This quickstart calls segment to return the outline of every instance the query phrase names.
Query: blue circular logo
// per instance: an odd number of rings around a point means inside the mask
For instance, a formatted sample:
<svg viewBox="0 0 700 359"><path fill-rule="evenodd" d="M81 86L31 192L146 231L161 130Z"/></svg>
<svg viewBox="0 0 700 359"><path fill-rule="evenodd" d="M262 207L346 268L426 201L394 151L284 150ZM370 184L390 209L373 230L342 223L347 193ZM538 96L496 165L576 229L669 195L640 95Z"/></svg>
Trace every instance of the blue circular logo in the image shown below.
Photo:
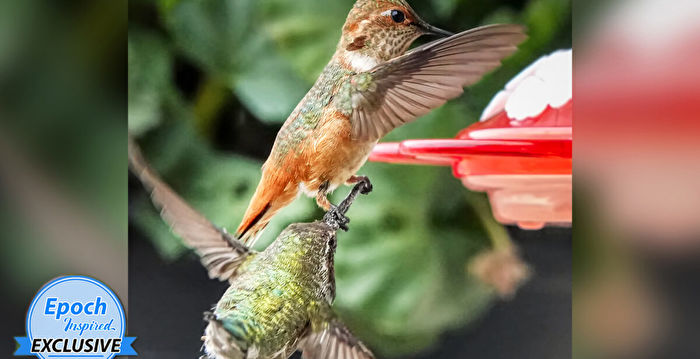
<svg viewBox="0 0 700 359"><path fill-rule="evenodd" d="M95 279L82 276L68 276L55 279L45 285L37 294L32 301L27 314L26 323L27 337L17 337L19 348L14 355L34 355L42 359L65 358L97 358L110 359L117 355L137 355L131 346L136 337L125 337L126 323L124 310L118 298L110 288Z"/></svg>

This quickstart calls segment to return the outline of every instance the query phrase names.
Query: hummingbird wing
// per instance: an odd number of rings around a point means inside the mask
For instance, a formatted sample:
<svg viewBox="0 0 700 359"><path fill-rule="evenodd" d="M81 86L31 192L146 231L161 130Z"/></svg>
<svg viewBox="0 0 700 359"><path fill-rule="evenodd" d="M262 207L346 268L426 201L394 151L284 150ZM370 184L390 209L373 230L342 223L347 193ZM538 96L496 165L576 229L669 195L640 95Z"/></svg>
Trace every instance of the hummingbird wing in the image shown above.
<svg viewBox="0 0 700 359"><path fill-rule="evenodd" d="M324 329L317 332L312 332L302 339L299 344L299 348L302 352L302 358L307 359L374 359L373 353L349 331L345 325L337 320L332 320Z"/></svg>
<svg viewBox="0 0 700 359"><path fill-rule="evenodd" d="M405 54L380 65L368 72L355 75L352 98L353 108L352 121L354 138L366 140L378 140L395 128L405 123L410 122L463 93L463 88L479 81L484 74L496 68L501 64L501 60L516 51L518 45L527 37L522 26L516 25L489 25L470 30L420 46Z"/></svg>
<svg viewBox="0 0 700 359"><path fill-rule="evenodd" d="M207 355L206 358L244 359L246 355L244 351L240 347L230 332L225 328L224 324L213 315L214 314L205 313L205 321L209 322L205 330L205 335L201 338L204 342L203 349Z"/></svg>
<svg viewBox="0 0 700 359"><path fill-rule="evenodd" d="M241 262L254 252L223 230L216 226L194 209L168 186L145 161L137 145L129 138L128 152L130 168L140 179L144 186L151 191L151 195L154 205L160 209L162 218L170 225L173 231L184 240L185 244L194 249L200 257L203 265L208 269L209 277L218 279L222 281L231 280Z"/></svg>

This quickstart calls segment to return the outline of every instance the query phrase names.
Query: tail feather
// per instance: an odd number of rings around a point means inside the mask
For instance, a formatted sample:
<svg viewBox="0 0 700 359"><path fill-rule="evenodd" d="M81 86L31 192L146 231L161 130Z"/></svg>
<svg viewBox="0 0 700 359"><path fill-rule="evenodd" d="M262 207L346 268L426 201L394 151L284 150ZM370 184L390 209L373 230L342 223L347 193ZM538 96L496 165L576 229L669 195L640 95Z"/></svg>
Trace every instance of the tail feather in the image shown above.
<svg viewBox="0 0 700 359"><path fill-rule="evenodd" d="M241 223L236 232L236 237L249 247L253 245L262 232L267 226L275 214L290 203L296 198L298 191L298 187L290 185L289 181L281 181L277 178L271 178L263 174L263 177L256 190Z"/></svg>
<svg viewBox="0 0 700 359"><path fill-rule="evenodd" d="M261 221L269 211L271 207L271 203L267 202L260 211L250 210L253 208L252 203L237 231L235 235L245 243L249 242L251 237L254 237L257 233L262 231L270 221Z"/></svg>

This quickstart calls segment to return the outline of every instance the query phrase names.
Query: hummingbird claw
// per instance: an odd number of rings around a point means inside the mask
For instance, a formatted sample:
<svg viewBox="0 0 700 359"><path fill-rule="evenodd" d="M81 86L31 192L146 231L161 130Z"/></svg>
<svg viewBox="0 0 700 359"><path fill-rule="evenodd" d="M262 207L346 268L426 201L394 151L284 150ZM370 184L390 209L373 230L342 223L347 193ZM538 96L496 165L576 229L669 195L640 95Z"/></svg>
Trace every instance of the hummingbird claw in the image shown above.
<svg viewBox="0 0 700 359"><path fill-rule="evenodd" d="M372 192L373 188L373 186L367 176L362 176L361 175L359 184L363 184L363 186L360 190L360 194L366 195Z"/></svg>
<svg viewBox="0 0 700 359"><path fill-rule="evenodd" d="M364 188L363 186L360 190L361 195L362 194L368 194L373 190L373 186L367 176L353 176L348 180L347 184L363 184Z"/></svg>
<svg viewBox="0 0 700 359"><path fill-rule="evenodd" d="M358 193L364 194L366 195L372 191L372 185L367 177L359 177L357 183L346 198L337 206L331 204L331 208L324 217L325 222L332 227L348 231L348 225L351 221L345 215L354 201Z"/></svg>
<svg viewBox="0 0 700 359"><path fill-rule="evenodd" d="M348 225L351 220L340 211L339 207L331 204L331 208L324 217L324 218L328 224L329 220L334 225L346 232L349 230Z"/></svg>

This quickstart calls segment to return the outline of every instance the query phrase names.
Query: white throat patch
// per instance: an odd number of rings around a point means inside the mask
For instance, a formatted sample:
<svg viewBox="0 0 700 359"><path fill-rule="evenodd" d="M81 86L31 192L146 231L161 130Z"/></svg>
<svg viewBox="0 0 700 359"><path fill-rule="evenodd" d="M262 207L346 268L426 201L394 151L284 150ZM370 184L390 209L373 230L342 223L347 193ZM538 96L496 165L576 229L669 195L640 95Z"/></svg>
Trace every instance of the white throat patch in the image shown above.
<svg viewBox="0 0 700 359"><path fill-rule="evenodd" d="M346 52L345 56L347 62L355 72L366 72L370 70L379 65L379 61L372 57L355 52Z"/></svg>

